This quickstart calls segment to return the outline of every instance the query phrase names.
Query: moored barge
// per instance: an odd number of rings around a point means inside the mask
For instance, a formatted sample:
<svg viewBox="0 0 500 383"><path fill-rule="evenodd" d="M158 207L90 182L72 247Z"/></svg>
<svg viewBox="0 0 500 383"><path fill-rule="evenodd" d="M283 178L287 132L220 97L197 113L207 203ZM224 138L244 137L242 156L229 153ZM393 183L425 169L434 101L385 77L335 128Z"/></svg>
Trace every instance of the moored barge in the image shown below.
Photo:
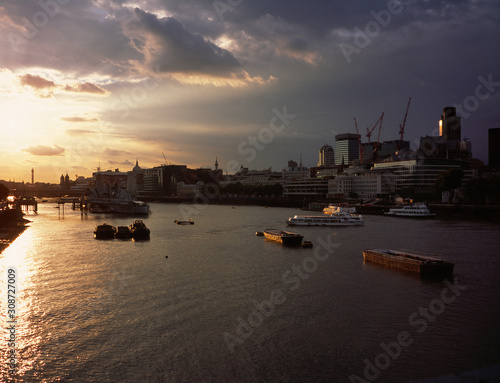
<svg viewBox="0 0 500 383"><path fill-rule="evenodd" d="M150 238L150 229L147 228L145 224L142 220L136 220L130 225L130 229L132 233L132 238L135 240L149 240Z"/></svg>
<svg viewBox="0 0 500 383"><path fill-rule="evenodd" d="M95 239L113 239L115 238L116 228L113 226L106 223L97 226L96 227L94 231L94 235Z"/></svg>
<svg viewBox="0 0 500 383"><path fill-rule="evenodd" d="M417 273L421 275L451 275L453 271L454 265L453 263L437 258L413 254L408 253L401 251L382 249L368 249L363 251L364 261L371 262L395 269Z"/></svg>
<svg viewBox="0 0 500 383"><path fill-rule="evenodd" d="M266 229L263 233L265 238L272 241L277 242L285 246L301 246L302 244L303 236L299 234L275 229Z"/></svg>

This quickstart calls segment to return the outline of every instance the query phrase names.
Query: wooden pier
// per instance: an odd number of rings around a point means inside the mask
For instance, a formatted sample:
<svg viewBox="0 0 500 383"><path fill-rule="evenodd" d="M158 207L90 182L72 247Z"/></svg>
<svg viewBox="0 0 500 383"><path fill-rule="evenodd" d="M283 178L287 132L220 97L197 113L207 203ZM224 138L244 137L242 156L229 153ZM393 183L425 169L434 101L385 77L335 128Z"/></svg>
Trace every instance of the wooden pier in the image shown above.
<svg viewBox="0 0 500 383"><path fill-rule="evenodd" d="M59 217L61 217L61 211L63 219L64 217L65 204L70 204L72 210L80 210L82 215L87 215L89 210L89 206L87 201L85 199L76 197L61 197L57 202L57 207L55 208L59 209Z"/></svg>
<svg viewBox="0 0 500 383"><path fill-rule="evenodd" d="M37 214L38 208L38 204L35 198L33 197L23 197L21 198L16 200L16 207L20 209L26 214Z"/></svg>

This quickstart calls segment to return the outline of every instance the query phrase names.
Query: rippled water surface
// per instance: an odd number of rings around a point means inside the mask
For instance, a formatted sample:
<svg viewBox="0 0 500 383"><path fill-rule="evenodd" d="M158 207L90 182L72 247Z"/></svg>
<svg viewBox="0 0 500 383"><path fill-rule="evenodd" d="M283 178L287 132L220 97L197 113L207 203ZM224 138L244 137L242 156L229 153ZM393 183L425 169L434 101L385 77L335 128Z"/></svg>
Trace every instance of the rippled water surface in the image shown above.
<svg viewBox="0 0 500 383"><path fill-rule="evenodd" d="M153 214L144 219L152 233L150 242L94 240L93 227L105 221L115 226L130 224L134 218L90 215L85 218L67 208L63 220L54 204L40 204L38 216L29 217L33 223L0 257L1 276L2 359L0 374L5 382L12 376L8 374L7 270L14 267L17 275L16 308L16 340L17 382L352 382L355 378L381 382L400 382L500 363L500 224L477 221L413 220L366 215L364 227L336 228L294 228L314 244L313 249L284 248L254 235L266 228L285 228L284 219L298 212L294 209L234 206L189 207L195 225L178 226L172 221L183 218L178 205L152 204ZM429 280L363 263L362 249L377 247L399 249L438 255L456 264L453 281Z"/></svg>

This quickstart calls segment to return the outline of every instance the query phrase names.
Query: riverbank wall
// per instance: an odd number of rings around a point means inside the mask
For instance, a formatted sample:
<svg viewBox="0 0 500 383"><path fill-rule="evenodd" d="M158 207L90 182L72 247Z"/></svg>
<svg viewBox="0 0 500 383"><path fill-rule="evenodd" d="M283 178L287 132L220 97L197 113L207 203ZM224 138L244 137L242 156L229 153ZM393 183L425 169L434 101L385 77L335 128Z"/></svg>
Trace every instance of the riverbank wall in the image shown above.
<svg viewBox="0 0 500 383"><path fill-rule="evenodd" d="M17 209L5 209L0 211L0 254L26 229L25 223L30 221L25 220L21 211Z"/></svg>

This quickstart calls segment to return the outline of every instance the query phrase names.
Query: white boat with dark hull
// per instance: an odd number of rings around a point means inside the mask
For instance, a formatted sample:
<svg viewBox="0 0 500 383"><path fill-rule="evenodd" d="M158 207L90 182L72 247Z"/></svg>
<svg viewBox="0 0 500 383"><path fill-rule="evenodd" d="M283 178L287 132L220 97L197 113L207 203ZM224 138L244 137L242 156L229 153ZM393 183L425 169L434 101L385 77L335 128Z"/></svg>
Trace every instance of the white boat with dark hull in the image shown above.
<svg viewBox="0 0 500 383"><path fill-rule="evenodd" d="M416 203L414 204L406 205L399 207L390 209L388 213L387 211L384 215L398 217L421 218L433 218L437 215L435 213L431 213L426 204L422 203Z"/></svg>
<svg viewBox="0 0 500 383"><path fill-rule="evenodd" d="M339 214L323 215L296 215L293 217L288 218L285 222L291 226L359 226L364 224L364 221L361 215L358 214L340 213Z"/></svg>

